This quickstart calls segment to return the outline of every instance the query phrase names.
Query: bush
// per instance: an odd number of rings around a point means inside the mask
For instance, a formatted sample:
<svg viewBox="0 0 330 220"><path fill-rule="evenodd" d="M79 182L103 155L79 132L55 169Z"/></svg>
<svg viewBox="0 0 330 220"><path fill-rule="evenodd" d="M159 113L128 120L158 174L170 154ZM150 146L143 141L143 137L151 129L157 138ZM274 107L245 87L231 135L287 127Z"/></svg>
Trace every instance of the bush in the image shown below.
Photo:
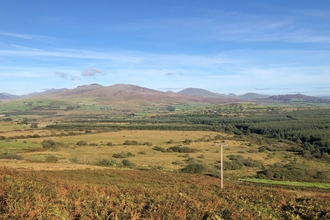
<svg viewBox="0 0 330 220"><path fill-rule="evenodd" d="M135 167L136 165L136 164L126 159L122 160L122 162L123 166L128 167Z"/></svg>
<svg viewBox="0 0 330 220"><path fill-rule="evenodd" d="M166 152L166 149L162 147L158 146L153 147L152 149L157 151Z"/></svg>
<svg viewBox="0 0 330 220"><path fill-rule="evenodd" d="M117 158L121 158L134 157L135 155L130 152L126 153L125 152L121 152L121 153L112 154L114 155L111 157Z"/></svg>
<svg viewBox="0 0 330 220"><path fill-rule="evenodd" d="M24 158L23 156L19 155L16 153L5 153L1 155L0 154L0 159L10 159L19 160L23 160Z"/></svg>
<svg viewBox="0 0 330 220"><path fill-rule="evenodd" d="M223 170L238 170L244 167L244 164L239 160L235 160L231 161L224 161L223 164L224 168L223 166Z"/></svg>
<svg viewBox="0 0 330 220"><path fill-rule="evenodd" d="M113 143L111 142L109 142L105 145L108 146L113 146Z"/></svg>
<svg viewBox="0 0 330 220"><path fill-rule="evenodd" d="M98 146L98 143L90 143L89 146Z"/></svg>
<svg viewBox="0 0 330 220"><path fill-rule="evenodd" d="M171 144L174 143L174 140L171 140L167 141L167 144Z"/></svg>
<svg viewBox="0 0 330 220"><path fill-rule="evenodd" d="M184 147L180 148L179 152L182 153L192 153L197 152L197 149L187 147Z"/></svg>
<svg viewBox="0 0 330 220"><path fill-rule="evenodd" d="M51 163L55 163L59 160L58 159L56 156L52 155L46 157L46 162Z"/></svg>
<svg viewBox="0 0 330 220"><path fill-rule="evenodd" d="M174 146L169 148L166 150L169 152L179 152L180 151L180 147L178 146Z"/></svg>
<svg viewBox="0 0 330 220"><path fill-rule="evenodd" d="M191 139L186 139L182 142L185 144L189 144L188 145L193 142Z"/></svg>
<svg viewBox="0 0 330 220"><path fill-rule="evenodd" d="M127 145L138 145L139 143L137 141L133 140L134 141L128 140L127 140L122 144Z"/></svg>
<svg viewBox="0 0 330 220"><path fill-rule="evenodd" d="M77 144L79 146L83 146L87 145L87 142L85 141L78 141Z"/></svg>
<svg viewBox="0 0 330 220"><path fill-rule="evenodd" d="M56 146L56 142L52 140L44 140L42 143L42 147L45 148L55 148Z"/></svg>
<svg viewBox="0 0 330 220"><path fill-rule="evenodd" d="M103 160L99 160L96 164L98 166L104 166L109 167L116 166L118 165L117 161L105 159L101 159Z"/></svg>
<svg viewBox="0 0 330 220"><path fill-rule="evenodd" d="M143 145L152 146L152 143L150 142L144 142Z"/></svg>
<svg viewBox="0 0 330 220"><path fill-rule="evenodd" d="M197 149L186 147L173 146L173 147L168 148L167 150L168 152L172 152L187 153L192 153L197 152Z"/></svg>
<svg viewBox="0 0 330 220"><path fill-rule="evenodd" d="M198 163L192 163L194 164L189 164L181 170L183 171L181 172L192 173L197 173L199 174L204 172L205 170L206 172L206 166L202 164Z"/></svg>
<svg viewBox="0 0 330 220"><path fill-rule="evenodd" d="M323 171L321 172L317 172L316 177L316 179L325 180L330 180L330 171Z"/></svg>
<svg viewBox="0 0 330 220"><path fill-rule="evenodd" d="M243 160L242 163L245 165L243 166L252 167L262 167L263 165L263 163L261 161L255 160L249 157L249 158Z"/></svg>

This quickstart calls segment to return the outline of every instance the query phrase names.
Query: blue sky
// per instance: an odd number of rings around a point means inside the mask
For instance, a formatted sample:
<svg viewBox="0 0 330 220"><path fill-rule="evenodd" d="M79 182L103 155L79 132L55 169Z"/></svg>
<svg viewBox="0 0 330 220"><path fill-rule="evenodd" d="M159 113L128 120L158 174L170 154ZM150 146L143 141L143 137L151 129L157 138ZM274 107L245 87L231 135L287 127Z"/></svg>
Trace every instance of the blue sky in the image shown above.
<svg viewBox="0 0 330 220"><path fill-rule="evenodd" d="M91 1L71 0L42 0L24 1L12 0L8 1L2 0L0 10L0 91L20 95L55 88L74 88L80 85L96 83L107 86L119 83L132 84L162 91L170 90L176 92L189 87L207 89L214 92L243 94L247 92L254 92L264 94L289 94L300 93L308 95L330 95L330 0L313 1L275 0L264 1L250 0L225 1L167 0L152 1L102 0Z"/></svg>

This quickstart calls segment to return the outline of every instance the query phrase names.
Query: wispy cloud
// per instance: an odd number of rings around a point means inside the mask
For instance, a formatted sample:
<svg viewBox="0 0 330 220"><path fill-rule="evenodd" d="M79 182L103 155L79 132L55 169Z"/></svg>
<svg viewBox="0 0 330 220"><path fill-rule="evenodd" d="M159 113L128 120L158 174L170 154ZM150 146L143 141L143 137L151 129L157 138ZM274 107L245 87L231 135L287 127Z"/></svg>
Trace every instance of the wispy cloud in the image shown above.
<svg viewBox="0 0 330 220"><path fill-rule="evenodd" d="M56 43L59 39L52 37L40 35L32 35L9 32L6 32L0 31L0 35L11 37L34 41L37 41L49 44L55 45Z"/></svg>
<svg viewBox="0 0 330 220"><path fill-rule="evenodd" d="M24 39L32 39L32 37L28 35L24 35L15 33L7 32L0 32L0 35L12 37Z"/></svg>
<svg viewBox="0 0 330 220"><path fill-rule="evenodd" d="M63 79L67 79L68 78L68 74L67 73L59 72L55 72L55 74L59 77Z"/></svg>
<svg viewBox="0 0 330 220"><path fill-rule="evenodd" d="M86 69L82 72L82 76L94 76L98 74L104 75L102 74L104 74L100 69L93 67L92 68L88 68Z"/></svg>
<svg viewBox="0 0 330 220"><path fill-rule="evenodd" d="M71 81L81 80L82 79L78 76L72 76L71 79Z"/></svg>
<svg viewBox="0 0 330 220"><path fill-rule="evenodd" d="M266 90L270 90L272 88L255 88L255 90L263 91Z"/></svg>
<svg viewBox="0 0 330 220"><path fill-rule="evenodd" d="M68 73L62 72L55 72L55 73L59 78L64 79L70 79L72 81L80 80L82 79L78 76L73 75Z"/></svg>

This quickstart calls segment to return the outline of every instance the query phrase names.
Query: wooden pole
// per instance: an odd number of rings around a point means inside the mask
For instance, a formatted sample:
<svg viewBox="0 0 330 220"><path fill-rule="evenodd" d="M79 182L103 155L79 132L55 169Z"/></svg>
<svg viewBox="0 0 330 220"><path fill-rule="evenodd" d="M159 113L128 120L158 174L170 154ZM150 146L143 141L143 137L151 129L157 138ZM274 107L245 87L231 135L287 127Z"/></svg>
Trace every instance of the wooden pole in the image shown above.
<svg viewBox="0 0 330 220"><path fill-rule="evenodd" d="M220 163L221 169L220 167L221 171L220 170L221 178L221 189L223 189L223 145L219 145L221 146L220 152L221 156L221 165Z"/></svg>
<svg viewBox="0 0 330 220"><path fill-rule="evenodd" d="M221 189L223 189L223 146L228 146L228 144L220 144L216 143L217 146L220 146L220 177L221 185Z"/></svg>

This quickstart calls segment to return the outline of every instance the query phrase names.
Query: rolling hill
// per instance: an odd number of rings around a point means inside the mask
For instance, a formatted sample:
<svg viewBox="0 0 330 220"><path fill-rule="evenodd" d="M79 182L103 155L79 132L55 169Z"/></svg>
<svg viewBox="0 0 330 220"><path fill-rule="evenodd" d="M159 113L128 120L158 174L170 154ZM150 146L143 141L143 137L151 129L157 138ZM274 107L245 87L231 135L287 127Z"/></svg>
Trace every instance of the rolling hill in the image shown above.
<svg viewBox="0 0 330 220"><path fill-rule="evenodd" d="M198 88L188 88L183 90L182 90L178 92L178 94L194 96L209 97L224 97L227 95L211 92L207 90Z"/></svg>
<svg viewBox="0 0 330 220"><path fill-rule="evenodd" d="M14 95L6 93L0 93L0 100L13 100L19 98L19 96Z"/></svg>
<svg viewBox="0 0 330 220"><path fill-rule="evenodd" d="M321 98L310 96L299 94L289 94L285 95L277 95L271 96L267 98L261 99L262 100L280 102L309 102L318 103L329 102L329 100Z"/></svg>
<svg viewBox="0 0 330 220"><path fill-rule="evenodd" d="M95 84L91 84L93 85L81 86L74 89L56 94L52 97L60 99L73 96L79 98L87 98L92 101L99 104L123 104L146 105L152 104L169 105L175 104L194 103L220 103L235 102L238 100L233 98L221 97L210 97L194 96L175 93L163 92L134 85L126 84L118 84L110 86L102 86Z"/></svg>
<svg viewBox="0 0 330 220"><path fill-rule="evenodd" d="M86 101L101 105L119 104L126 105L169 105L193 103L218 104L231 103L246 101L251 102L255 101L262 102L284 102L282 103L294 102L330 103L330 100L316 97L308 96L300 94L276 95L271 96L254 93L248 93L241 95L230 94L228 95L216 93L200 88L188 88L176 93L172 92L164 92L134 85L128 84L117 84L109 86L104 86L97 84L79 86L73 89L52 89L37 93L33 93L21 96L17 96L4 93L0 93L0 100L13 100L22 98L37 99L45 98L54 99L65 101L70 101L75 100L80 102L84 102Z"/></svg>

